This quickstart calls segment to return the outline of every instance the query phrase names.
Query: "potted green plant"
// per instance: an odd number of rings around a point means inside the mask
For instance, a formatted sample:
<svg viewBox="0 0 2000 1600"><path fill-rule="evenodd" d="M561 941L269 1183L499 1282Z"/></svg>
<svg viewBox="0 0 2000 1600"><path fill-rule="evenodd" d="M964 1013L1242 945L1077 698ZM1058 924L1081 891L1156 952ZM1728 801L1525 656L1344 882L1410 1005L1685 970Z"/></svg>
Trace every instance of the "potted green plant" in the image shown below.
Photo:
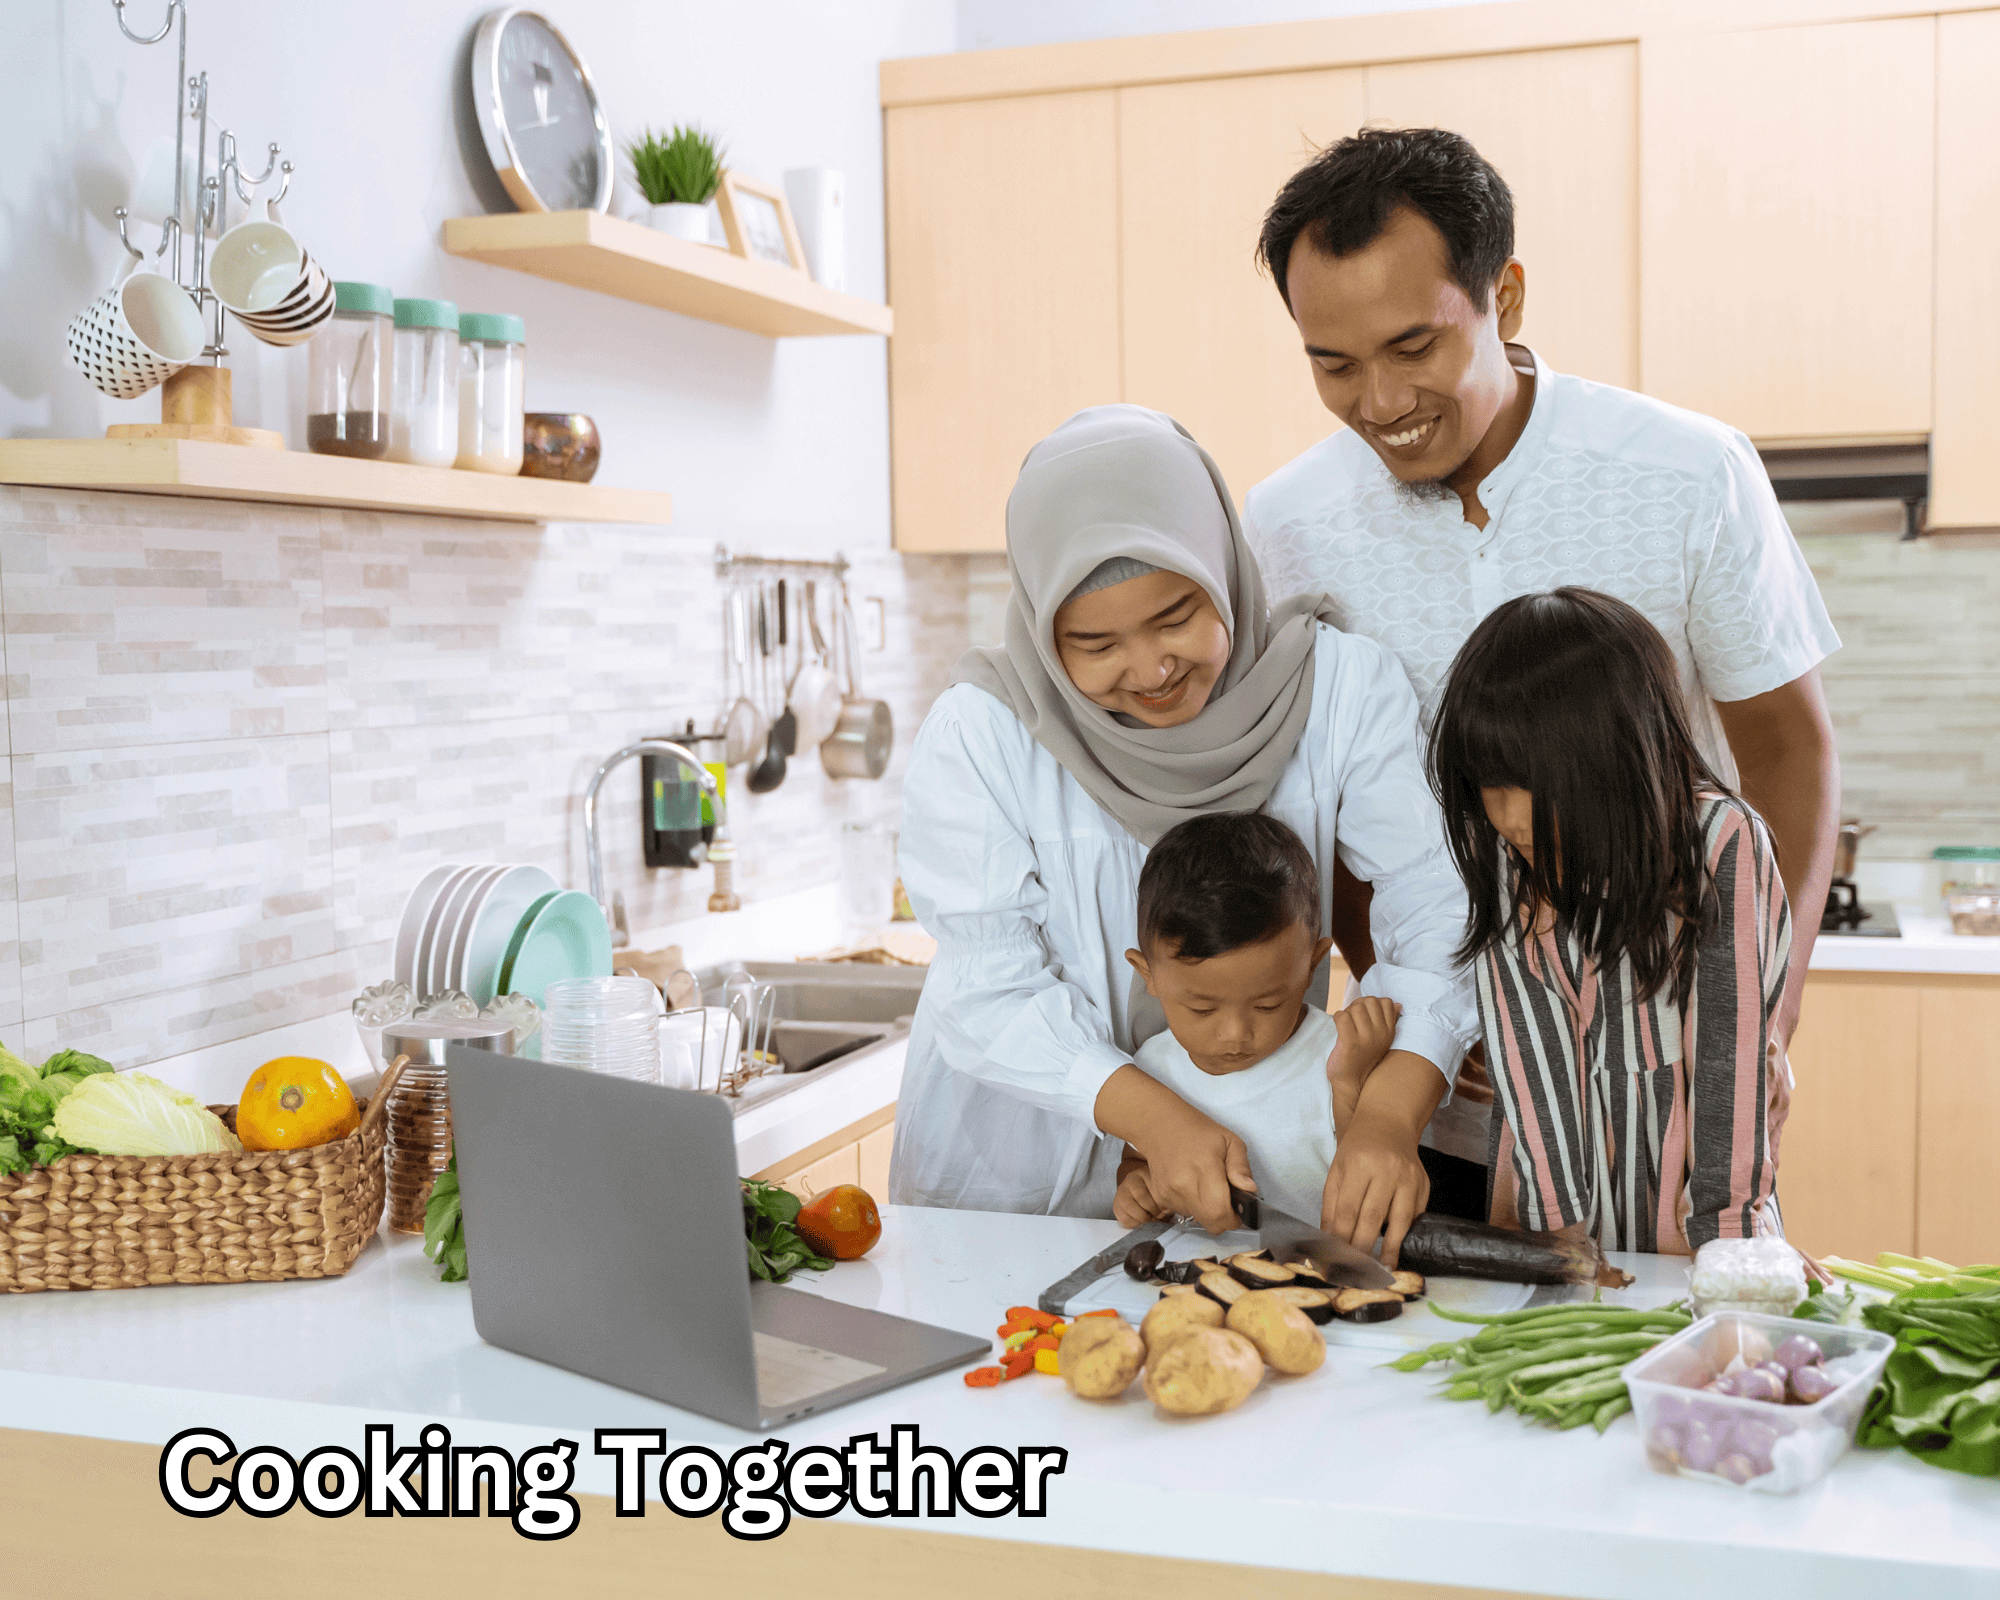
<svg viewBox="0 0 2000 1600"><path fill-rule="evenodd" d="M648 130L641 139L626 146L635 179L649 207L648 225L680 239L712 244L706 207L720 186L723 154L711 136L691 125L676 125L666 136Z"/></svg>

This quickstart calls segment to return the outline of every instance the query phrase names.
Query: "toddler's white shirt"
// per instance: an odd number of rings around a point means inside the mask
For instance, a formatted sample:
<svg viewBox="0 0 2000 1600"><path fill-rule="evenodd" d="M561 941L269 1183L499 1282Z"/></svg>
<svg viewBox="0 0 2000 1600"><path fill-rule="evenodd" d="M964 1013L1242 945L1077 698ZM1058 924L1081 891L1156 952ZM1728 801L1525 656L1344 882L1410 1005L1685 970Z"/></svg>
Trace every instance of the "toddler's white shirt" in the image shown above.
<svg viewBox="0 0 2000 1600"><path fill-rule="evenodd" d="M1338 1041L1337 1025L1329 1014L1308 1004L1305 1016L1289 1040L1259 1063L1231 1074L1213 1075L1201 1070L1169 1031L1153 1036L1138 1049L1135 1059L1141 1069L1244 1141L1260 1194L1281 1209L1315 1226L1320 1220L1325 1184L1336 1146L1327 1063Z"/></svg>

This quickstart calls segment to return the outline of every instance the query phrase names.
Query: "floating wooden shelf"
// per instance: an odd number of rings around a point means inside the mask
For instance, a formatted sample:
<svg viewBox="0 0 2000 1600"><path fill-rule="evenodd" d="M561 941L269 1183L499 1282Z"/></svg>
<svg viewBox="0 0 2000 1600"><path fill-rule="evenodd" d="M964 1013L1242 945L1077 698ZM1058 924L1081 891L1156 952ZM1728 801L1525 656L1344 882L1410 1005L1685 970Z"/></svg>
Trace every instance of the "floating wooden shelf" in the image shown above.
<svg viewBox="0 0 2000 1600"><path fill-rule="evenodd" d="M446 252L768 336L887 335L893 331L891 308L819 286L804 273L734 255L718 247L684 241L643 226L593 211L574 210L550 213L506 213L450 219L443 224L443 242Z"/></svg>
<svg viewBox="0 0 2000 1600"><path fill-rule="evenodd" d="M0 483L392 511L519 522L669 523L672 497L666 493L168 438L81 440L0 440Z"/></svg>

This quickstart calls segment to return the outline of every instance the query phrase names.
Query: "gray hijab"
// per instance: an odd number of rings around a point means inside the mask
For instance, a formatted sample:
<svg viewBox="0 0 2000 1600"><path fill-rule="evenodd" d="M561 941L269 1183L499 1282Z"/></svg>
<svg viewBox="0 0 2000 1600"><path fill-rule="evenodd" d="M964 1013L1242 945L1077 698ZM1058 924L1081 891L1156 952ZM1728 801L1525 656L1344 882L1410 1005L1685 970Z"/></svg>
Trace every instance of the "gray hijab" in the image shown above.
<svg viewBox="0 0 2000 1600"><path fill-rule="evenodd" d="M1208 455L1172 418L1142 407L1118 403L1080 411L1029 452L1007 506L1007 537L1012 589L1002 648L970 650L956 665L952 682L974 684L1009 705L1034 738L1127 830L1148 847L1176 823L1202 813L1262 808L1304 731L1311 705L1317 620L1333 621L1332 603L1326 596L1297 596L1267 610L1262 580L1221 473ZM1190 722L1166 730L1130 725L1079 692L1060 663L1053 635L1054 614L1084 579L1117 557L1132 559L1191 578L1211 597L1231 638L1231 656L1205 708Z"/></svg>

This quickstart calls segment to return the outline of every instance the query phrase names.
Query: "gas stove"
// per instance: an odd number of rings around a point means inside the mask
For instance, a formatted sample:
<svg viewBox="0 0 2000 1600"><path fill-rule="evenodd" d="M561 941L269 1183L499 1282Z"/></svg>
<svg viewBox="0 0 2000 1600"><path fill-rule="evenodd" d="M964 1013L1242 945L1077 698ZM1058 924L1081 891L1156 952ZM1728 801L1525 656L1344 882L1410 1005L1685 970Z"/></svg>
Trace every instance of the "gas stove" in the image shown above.
<svg viewBox="0 0 2000 1600"><path fill-rule="evenodd" d="M1835 878L1830 885L1827 902L1820 924L1820 935L1892 938L1900 937L1900 930L1892 907L1886 904L1867 906L1861 902L1856 885L1850 878Z"/></svg>

